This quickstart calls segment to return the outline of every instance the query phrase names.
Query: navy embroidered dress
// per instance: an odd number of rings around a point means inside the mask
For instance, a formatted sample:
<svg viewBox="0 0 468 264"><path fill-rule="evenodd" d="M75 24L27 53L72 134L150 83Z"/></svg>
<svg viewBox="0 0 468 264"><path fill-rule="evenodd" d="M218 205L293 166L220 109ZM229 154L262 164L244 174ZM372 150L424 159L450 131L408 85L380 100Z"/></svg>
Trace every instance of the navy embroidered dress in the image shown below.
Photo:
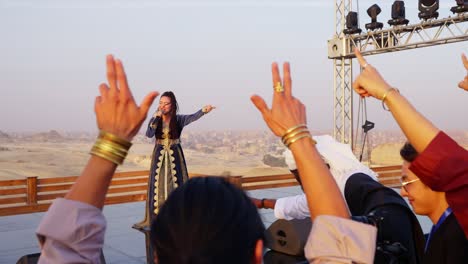
<svg viewBox="0 0 468 264"><path fill-rule="evenodd" d="M188 180L188 173L182 148L180 143L180 139L169 139L169 127L162 127L162 138L156 138L155 146L152 155L152 160L148 182L147 203L145 215L145 219L141 222L133 226L134 228L141 229L149 228L152 220L157 215L160 208L167 198L170 193L176 188ZM197 120L205 114L200 110L195 113L190 115L176 115L177 126L180 130L178 135L181 135L182 129L189 124ZM152 117L149 122L148 127L145 135L150 138L155 137L157 126L156 124L164 122L158 122L161 117Z"/></svg>

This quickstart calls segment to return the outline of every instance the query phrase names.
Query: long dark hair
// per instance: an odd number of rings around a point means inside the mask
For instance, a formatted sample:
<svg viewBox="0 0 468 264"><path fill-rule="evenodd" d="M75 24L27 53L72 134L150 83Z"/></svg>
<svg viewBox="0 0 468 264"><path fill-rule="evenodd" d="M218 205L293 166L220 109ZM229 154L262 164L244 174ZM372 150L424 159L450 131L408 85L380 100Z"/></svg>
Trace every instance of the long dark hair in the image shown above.
<svg viewBox="0 0 468 264"><path fill-rule="evenodd" d="M197 177L191 179L171 193L151 225L151 241L159 263L184 264L206 264L211 263L248 264L253 259L256 241L263 238L265 228L255 206L244 192L220 177Z"/></svg>
<svg viewBox="0 0 468 264"><path fill-rule="evenodd" d="M177 115L179 107L178 108L178 103L174 94L172 91L166 91L160 96L162 97L166 97L170 98L171 102L171 112L170 110L171 119L169 125L170 130L169 133L169 138L174 139L178 139L180 136L180 128L178 123L177 122ZM156 138L162 138L162 118L158 121L157 128L155 134L156 134Z"/></svg>

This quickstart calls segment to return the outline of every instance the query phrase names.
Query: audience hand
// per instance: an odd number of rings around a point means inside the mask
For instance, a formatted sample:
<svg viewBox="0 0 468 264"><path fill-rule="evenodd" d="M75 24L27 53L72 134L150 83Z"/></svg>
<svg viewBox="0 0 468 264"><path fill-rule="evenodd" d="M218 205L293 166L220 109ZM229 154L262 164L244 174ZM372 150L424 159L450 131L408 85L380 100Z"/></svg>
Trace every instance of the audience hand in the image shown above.
<svg viewBox="0 0 468 264"><path fill-rule="evenodd" d="M364 68L361 74L357 77L353 83L353 87L356 92L362 97L367 97L371 96L379 100L381 100L383 96L391 87L383 78L379 73L372 65L368 64L361 54L357 48L355 50L356 57L363 68Z"/></svg>
<svg viewBox="0 0 468 264"><path fill-rule="evenodd" d="M159 93L157 92L150 92L143 100L139 107L135 101L128 85L126 75L121 61L115 58L111 55L107 55L107 74L108 84L104 84L99 85L100 95L96 97L95 106L95 111L97 119L97 125L99 129L113 134L129 141L134 137L139 130L143 122L146 118L148 110Z"/></svg>
<svg viewBox="0 0 468 264"><path fill-rule="evenodd" d="M467 71L466 74L466 75L463 81L459 82L458 86L466 91L468 91L468 59L465 54L462 54L462 61L464 65L465 70Z"/></svg>
<svg viewBox="0 0 468 264"><path fill-rule="evenodd" d="M263 98L257 95L252 95L251 100L253 103L261 113L267 125L276 136L281 136L290 128L300 124L306 124L306 108L300 101L292 96L292 83L290 73L290 67L289 63L283 63L283 80L282 82L277 63L273 63L272 68L273 86L276 87L273 93L273 100L271 109L269 109ZM280 91L283 89L276 89L283 87L284 85L284 91Z"/></svg>

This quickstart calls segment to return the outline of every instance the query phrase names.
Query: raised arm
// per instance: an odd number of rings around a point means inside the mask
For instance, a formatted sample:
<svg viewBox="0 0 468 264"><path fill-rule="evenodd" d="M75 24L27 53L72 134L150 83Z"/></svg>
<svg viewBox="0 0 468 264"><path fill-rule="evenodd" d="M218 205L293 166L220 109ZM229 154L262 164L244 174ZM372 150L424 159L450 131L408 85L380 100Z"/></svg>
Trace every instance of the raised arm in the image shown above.
<svg viewBox="0 0 468 264"><path fill-rule="evenodd" d="M158 94L158 92L151 92L144 98L140 106L137 105L129 88L125 72L122 64L120 60L116 60L110 54L107 58L107 74L108 84L101 84L99 88L101 94L96 98L95 105L95 110L97 121L97 125L100 130L105 131L127 141L131 141L138 132L142 124L145 119L149 108ZM102 208L110 182L117 165L106 159L92 154L82 173L65 197L67 199L78 201L92 205L98 208Z"/></svg>
<svg viewBox="0 0 468 264"><path fill-rule="evenodd" d="M38 263L100 263L100 255L104 241L104 234L106 226L105 218L101 212L112 177L118 164L122 163L131 144L130 142L139 130L150 106L158 94L157 92L148 93L139 107L136 103L128 86L122 63L109 55L107 59L107 72L108 84L101 84L99 88L100 93L95 102L95 110L98 127L101 131L98 138L91 151L91 156L82 173L64 199L55 200L43 218L36 232L39 239L41 250L41 256Z"/></svg>
<svg viewBox="0 0 468 264"><path fill-rule="evenodd" d="M423 152L424 150L436 136L440 130L414 108L406 98L395 88L389 85L372 65L368 64L361 54L358 49L355 49L355 53L358 60L363 69L362 73L357 77L353 84L353 87L356 92L363 97L367 97L371 96L382 101L388 108L408 139L419 153Z"/></svg>
<svg viewBox="0 0 468 264"><path fill-rule="evenodd" d="M289 147L294 156L304 189L312 219L320 215L331 215L345 218L349 218L349 213L343 198L338 188L327 167L321 158L310 135L304 132L304 137L298 139L289 145ZM275 62L272 67L273 82L275 86L271 110L267 105L263 99L258 95L254 95L250 98L254 104L261 113L266 123L275 135L280 136L284 136L288 130L302 124L306 124L306 110L304 105L297 99L292 96L292 88L289 63L285 63L283 66L284 81L282 81L279 72L278 66ZM322 201L319 203L312 201Z"/></svg>
<svg viewBox="0 0 468 264"><path fill-rule="evenodd" d="M272 66L274 89L272 106L270 110L264 100L256 94L250 98L262 114L266 123L275 135L281 136L283 141L293 154L305 194L311 217L314 223L305 248L305 255L310 263L335 263L338 258L358 263L373 263L376 242L376 228L369 225L355 222L350 219L348 209L335 181L316 148L316 144L306 126L306 110L304 105L297 99L292 96L290 69L288 62L283 65L283 81L281 81L277 64L275 62ZM327 240L326 247L322 242Z"/></svg>

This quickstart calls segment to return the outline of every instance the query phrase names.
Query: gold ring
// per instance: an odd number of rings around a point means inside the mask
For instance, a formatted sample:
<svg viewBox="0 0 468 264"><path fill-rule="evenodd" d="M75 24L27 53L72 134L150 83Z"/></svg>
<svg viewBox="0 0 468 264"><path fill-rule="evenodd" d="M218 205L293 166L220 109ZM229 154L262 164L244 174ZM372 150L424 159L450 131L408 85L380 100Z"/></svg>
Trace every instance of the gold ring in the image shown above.
<svg viewBox="0 0 468 264"><path fill-rule="evenodd" d="M284 89L281 83L282 82L277 82L275 86L274 87L275 92L284 92Z"/></svg>

